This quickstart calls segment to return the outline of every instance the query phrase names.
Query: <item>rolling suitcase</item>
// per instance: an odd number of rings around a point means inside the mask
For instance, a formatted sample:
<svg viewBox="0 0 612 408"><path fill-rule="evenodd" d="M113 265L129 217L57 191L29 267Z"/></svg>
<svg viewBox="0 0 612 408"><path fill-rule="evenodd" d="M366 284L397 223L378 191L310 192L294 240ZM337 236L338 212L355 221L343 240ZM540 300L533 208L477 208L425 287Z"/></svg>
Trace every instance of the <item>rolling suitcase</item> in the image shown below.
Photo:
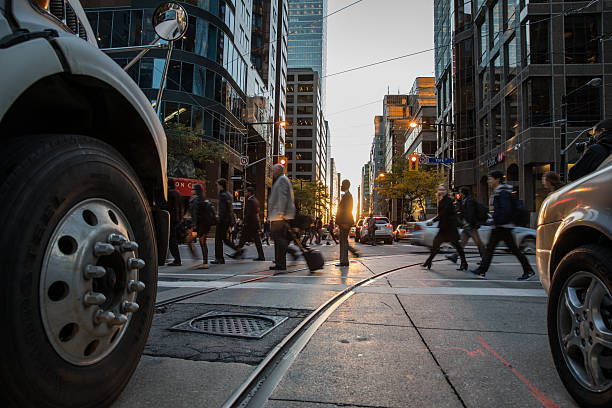
<svg viewBox="0 0 612 408"><path fill-rule="evenodd" d="M289 233L292 239L300 249L306 261L308 267L311 272L318 270L323 269L324 263L324 259L321 253L317 250L312 249L305 247L295 235L293 231L289 228Z"/></svg>

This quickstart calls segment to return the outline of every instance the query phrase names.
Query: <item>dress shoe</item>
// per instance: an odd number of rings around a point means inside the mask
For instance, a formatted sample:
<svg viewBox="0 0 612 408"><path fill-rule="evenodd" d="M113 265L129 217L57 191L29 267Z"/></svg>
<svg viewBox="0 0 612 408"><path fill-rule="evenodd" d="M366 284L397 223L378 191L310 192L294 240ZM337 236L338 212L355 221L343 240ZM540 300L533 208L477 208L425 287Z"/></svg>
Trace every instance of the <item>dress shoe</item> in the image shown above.
<svg viewBox="0 0 612 408"><path fill-rule="evenodd" d="M178 262L174 261L172 262L167 264L167 266L181 266L181 262Z"/></svg>
<svg viewBox="0 0 612 408"><path fill-rule="evenodd" d="M462 263L458 269L456 270L461 271L467 271L468 269L468 264L466 263Z"/></svg>
<svg viewBox="0 0 612 408"><path fill-rule="evenodd" d="M210 262L212 264L225 264L225 260L224 259L218 260L216 259Z"/></svg>
<svg viewBox="0 0 612 408"><path fill-rule="evenodd" d="M420 266L424 267L429 270L429 268L430 270L432 265L431 261L427 261Z"/></svg>
<svg viewBox="0 0 612 408"><path fill-rule="evenodd" d="M273 270L286 271L286 267L271 266L270 265L269 270Z"/></svg>
<svg viewBox="0 0 612 408"><path fill-rule="evenodd" d="M471 273L477 276L478 278L485 279L485 273L481 272L481 271L478 267L477 269L471 270L470 269L470 273Z"/></svg>
<svg viewBox="0 0 612 408"><path fill-rule="evenodd" d="M265 261L265 258L261 258L257 257L259 258L254 258L253 261Z"/></svg>

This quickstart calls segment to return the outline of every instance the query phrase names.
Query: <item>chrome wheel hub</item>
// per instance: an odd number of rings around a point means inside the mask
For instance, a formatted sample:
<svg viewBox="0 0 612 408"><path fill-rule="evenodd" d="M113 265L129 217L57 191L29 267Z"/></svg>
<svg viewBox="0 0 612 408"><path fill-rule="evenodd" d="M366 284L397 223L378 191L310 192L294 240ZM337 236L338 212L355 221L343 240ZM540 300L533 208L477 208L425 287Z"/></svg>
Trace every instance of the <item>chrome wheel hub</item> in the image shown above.
<svg viewBox="0 0 612 408"><path fill-rule="evenodd" d="M603 282L596 276L589 272L578 272L566 284L563 291L563 297L559 303L558 312L558 332L562 350L566 362L572 374L581 385L592 392L602 392L612 387L612 295Z"/></svg>
<svg viewBox="0 0 612 408"><path fill-rule="evenodd" d="M137 293L144 289L144 284L138 280L139 270L146 264L136 256L138 245L129 239L135 237L127 219L113 203L103 199L89 199L74 206L60 221L54 231L45 252L40 279L40 310L47 337L57 353L67 362L81 366L93 364L103 359L118 345L130 322L133 313L138 312Z"/></svg>

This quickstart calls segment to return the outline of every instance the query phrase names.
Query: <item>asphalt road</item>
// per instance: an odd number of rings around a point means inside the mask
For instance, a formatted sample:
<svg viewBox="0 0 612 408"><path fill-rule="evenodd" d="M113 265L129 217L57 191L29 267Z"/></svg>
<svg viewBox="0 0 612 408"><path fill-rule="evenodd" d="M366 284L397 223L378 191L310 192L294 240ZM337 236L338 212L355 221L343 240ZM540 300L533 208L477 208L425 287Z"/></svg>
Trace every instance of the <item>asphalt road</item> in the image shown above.
<svg viewBox="0 0 612 408"><path fill-rule="evenodd" d="M324 322L297 356L266 403L267 407L557 407L575 407L557 376L549 351L545 317L546 294L535 277L526 282L515 281L521 273L519 261L503 252L495 257L486 281L473 278L439 255L430 272L419 266L406 267L359 289ZM384 271L424 262L428 250L403 243L373 247L356 244L363 257L352 260L349 267L336 267L338 246L316 245L328 261L324 270L309 274L303 261L289 262L288 273L271 276L268 262L253 262L255 247L249 247L247 258L202 270L193 268L202 261L193 258L183 246L183 267L160 267L158 302L198 291L207 293L158 308L144 356L136 373L115 406L132 408L156 406L189 407L219 407L278 343L307 316L324 302L350 285ZM209 312L238 313L272 316L283 321L260 340L178 331L172 327ZM476 267L477 253L468 250L470 267ZM266 257L272 259L273 247L264 246Z"/></svg>

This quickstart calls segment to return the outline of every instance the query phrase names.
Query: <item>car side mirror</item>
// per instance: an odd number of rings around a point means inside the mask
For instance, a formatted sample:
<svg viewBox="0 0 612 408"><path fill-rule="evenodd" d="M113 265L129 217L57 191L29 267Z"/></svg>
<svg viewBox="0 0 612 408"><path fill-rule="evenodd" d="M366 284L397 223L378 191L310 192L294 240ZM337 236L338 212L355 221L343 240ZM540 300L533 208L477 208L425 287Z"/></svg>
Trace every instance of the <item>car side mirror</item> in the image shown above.
<svg viewBox="0 0 612 408"><path fill-rule="evenodd" d="M187 30L188 22L187 12L181 5L172 2L168 2L162 4L155 10L152 21L155 32L161 39L172 42L178 40L184 36Z"/></svg>

